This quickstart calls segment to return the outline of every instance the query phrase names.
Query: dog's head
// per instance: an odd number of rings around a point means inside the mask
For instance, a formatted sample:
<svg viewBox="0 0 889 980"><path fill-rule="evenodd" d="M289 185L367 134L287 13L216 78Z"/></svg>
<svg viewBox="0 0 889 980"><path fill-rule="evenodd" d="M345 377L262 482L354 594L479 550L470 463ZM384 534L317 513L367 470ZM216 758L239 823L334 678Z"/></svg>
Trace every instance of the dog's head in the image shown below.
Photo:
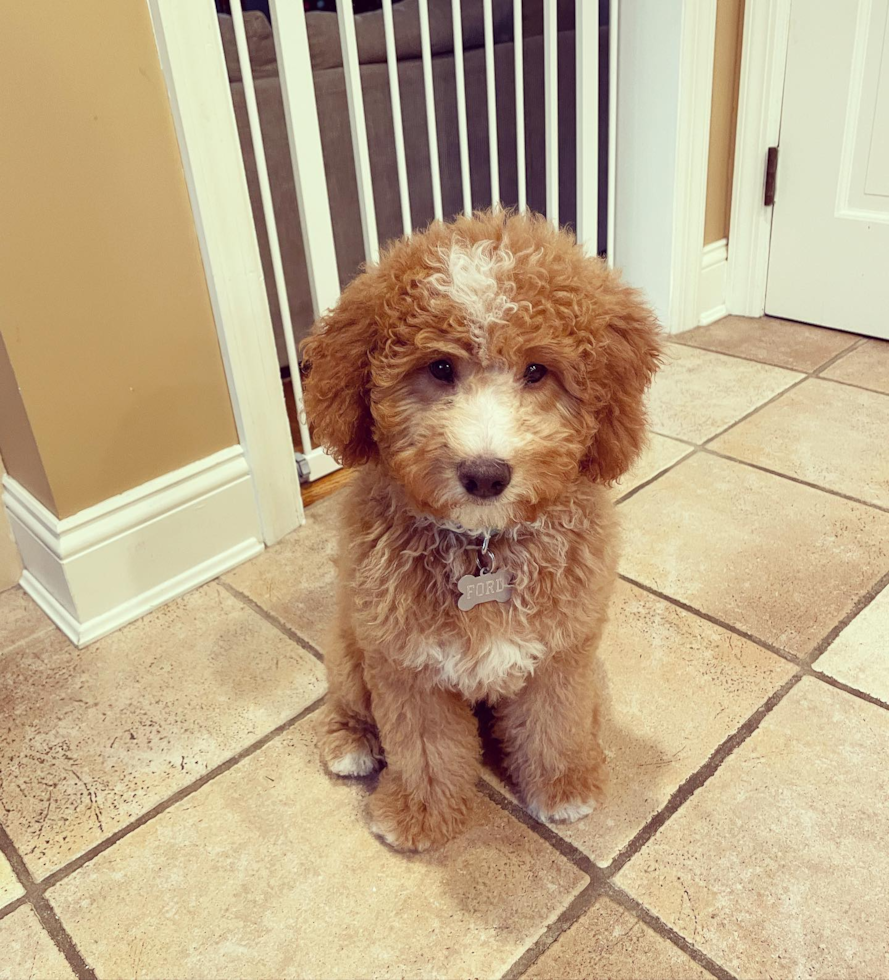
<svg viewBox="0 0 889 980"><path fill-rule="evenodd" d="M376 459L403 488L417 511L473 529L500 528L532 519L581 478L610 483L626 471L643 445L645 430L644 393L658 364L659 335L652 312L601 260L587 257L570 236L540 218L500 212L439 224L396 244L347 287L335 308L319 321L304 348L307 367L306 406L316 439L349 467Z"/></svg>

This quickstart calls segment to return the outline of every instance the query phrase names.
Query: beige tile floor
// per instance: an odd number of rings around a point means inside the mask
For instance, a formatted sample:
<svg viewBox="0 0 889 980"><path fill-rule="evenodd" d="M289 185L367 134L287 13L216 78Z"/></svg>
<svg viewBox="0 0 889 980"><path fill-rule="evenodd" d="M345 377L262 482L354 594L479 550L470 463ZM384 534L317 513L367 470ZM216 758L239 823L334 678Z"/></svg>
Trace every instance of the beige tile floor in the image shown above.
<svg viewBox="0 0 889 980"><path fill-rule="evenodd" d="M469 833L438 852L406 858L375 842L361 815L371 785L333 780L320 770L311 726L325 689L321 662L332 608L331 554L338 499L312 505L307 526L254 561L82 651L75 651L17 588L0 594L0 978L419 978L507 977L666 980L670 978L889 978L889 375L889 344L777 320L730 318L678 338L650 397L654 434L649 450L615 490L626 527L622 577L598 660L604 736L614 778L606 805L581 824L550 829L532 821L494 770L485 772Z"/></svg>

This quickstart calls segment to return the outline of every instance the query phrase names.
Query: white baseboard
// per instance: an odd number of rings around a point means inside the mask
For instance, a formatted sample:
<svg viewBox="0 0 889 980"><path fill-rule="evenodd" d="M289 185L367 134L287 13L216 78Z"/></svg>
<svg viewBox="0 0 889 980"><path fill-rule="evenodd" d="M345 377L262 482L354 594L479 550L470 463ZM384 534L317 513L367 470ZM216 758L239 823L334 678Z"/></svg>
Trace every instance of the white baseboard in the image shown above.
<svg viewBox="0 0 889 980"><path fill-rule="evenodd" d="M225 572L263 549L261 528L249 469L241 447L233 446L64 519L57 518L16 481L5 475L3 497L25 570L20 583L63 632L81 647Z"/></svg>
<svg viewBox="0 0 889 980"><path fill-rule="evenodd" d="M698 325L707 325L727 315L726 298L726 277L728 265L728 239L722 239L704 247L699 285L699 312Z"/></svg>

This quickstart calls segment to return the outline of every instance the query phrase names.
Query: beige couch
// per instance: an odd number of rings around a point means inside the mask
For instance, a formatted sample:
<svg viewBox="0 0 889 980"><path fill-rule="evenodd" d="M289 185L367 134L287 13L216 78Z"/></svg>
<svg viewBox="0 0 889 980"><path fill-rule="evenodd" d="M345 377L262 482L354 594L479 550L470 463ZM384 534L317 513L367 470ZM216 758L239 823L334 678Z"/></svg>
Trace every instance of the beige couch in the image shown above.
<svg viewBox="0 0 889 980"><path fill-rule="evenodd" d="M364 260L356 183L336 14L319 12L306 14L340 281L348 283ZM298 341L309 330L313 317L271 27L261 13L247 13L246 24L290 298L292 318ZM379 236L383 242L402 233L382 16L379 11L355 17ZM393 6L413 223L419 228L432 219L433 213L417 0L406 0ZM450 0L430 0L430 27L444 215L457 214L462 208L452 27ZM490 204L490 192L482 0L463 0L463 30L473 204L479 208ZM529 207L543 211L545 199L543 88L542 0L524 0L524 35L526 146ZM512 0L493 0L501 196L506 205L517 201ZM558 45L560 141L560 216L562 223L573 224L575 211L574 70L574 0L560 0ZM231 19L220 14L220 23L268 285L272 279ZM269 289L281 364L285 363L277 299ZM608 42L602 31L601 100L607 99L605 54Z"/></svg>

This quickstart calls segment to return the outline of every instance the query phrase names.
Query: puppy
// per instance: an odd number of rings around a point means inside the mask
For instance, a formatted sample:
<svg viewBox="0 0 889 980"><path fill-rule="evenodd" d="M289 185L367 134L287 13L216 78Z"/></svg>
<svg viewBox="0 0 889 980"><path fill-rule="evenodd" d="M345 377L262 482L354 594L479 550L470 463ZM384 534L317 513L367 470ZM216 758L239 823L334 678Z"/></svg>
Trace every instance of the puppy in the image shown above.
<svg viewBox="0 0 889 980"><path fill-rule="evenodd" d="M319 321L305 345L307 410L317 440L347 467L361 467L344 500L339 547L339 608L334 637L326 651L330 693L321 722L320 752L331 773L362 777L386 763L369 806L371 829L396 849L421 850L454 838L467 824L479 771L480 744L473 704L490 703L508 771L529 811L540 821L574 821L588 814L602 795L607 771L598 737L593 662L616 572L616 517L607 487L627 470L644 444L646 421L642 397L658 364L660 345L656 320L637 295L598 259L587 257L571 236L538 217L499 211L441 224L394 244L345 289L336 307Z"/></svg>

